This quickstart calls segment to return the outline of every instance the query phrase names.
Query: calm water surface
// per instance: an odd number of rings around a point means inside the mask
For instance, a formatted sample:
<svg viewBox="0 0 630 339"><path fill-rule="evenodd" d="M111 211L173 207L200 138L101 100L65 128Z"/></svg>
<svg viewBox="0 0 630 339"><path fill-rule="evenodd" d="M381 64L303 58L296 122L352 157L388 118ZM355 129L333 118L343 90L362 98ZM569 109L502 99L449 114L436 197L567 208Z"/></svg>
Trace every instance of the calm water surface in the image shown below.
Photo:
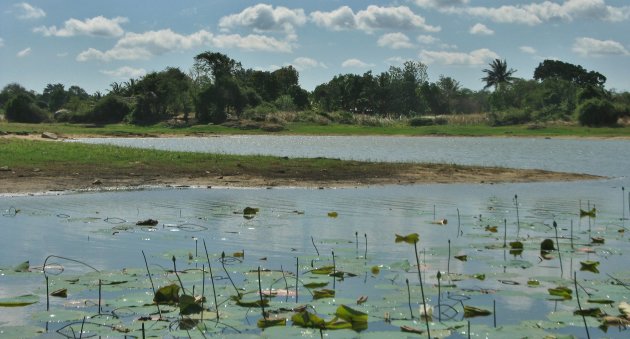
<svg viewBox="0 0 630 339"><path fill-rule="evenodd" d="M496 295L474 295L473 304L491 309L494 300L502 324L517 324L526 319L545 319L555 312L573 312L574 302L556 302L532 295L524 285L529 278L538 277L543 283L543 291L561 277L559 260L542 261L536 249L541 239L554 237L553 221L558 222L562 246L569 246L572 224L576 247L588 245L592 236L606 237L606 244L595 247L594 253L566 254L562 278L567 279L583 260L599 260L601 273L577 272L586 283L605 279L607 274L630 277L626 256L630 244L625 234L617 231L630 226L627 193L622 187L630 187L627 172L630 168L629 141L472 138L322 137L247 137L160 139L121 139L84 140L165 149L250 154L270 154L286 156L320 156L367 160L449 162L549 169L605 175L607 179L584 182L482 185L478 184L387 186L322 190L300 189L169 189L71 194L56 196L21 196L0 198L0 229L0 267L8 267L27 260L39 266L49 254L81 259L102 270L118 270L129 267L145 267L141 251L146 251L150 263L168 266L172 255L183 257L195 251L196 240L205 239L211 254L245 251L245 264L254 267L261 265L273 269L294 267L296 257L310 257L328 263L332 250L340 257L362 257L366 242L368 250L365 266L382 265L382 275L348 279L337 284L338 300L352 300L362 293L376 301L387 292L382 286L391 285L404 286L404 278L417 283L417 275L412 271L401 274L387 268L403 261L416 262L410 247L394 244L394 234L420 233L421 257L430 299L435 303L436 270L470 274L484 273L486 281L468 280L457 283L459 288L497 290ZM41 277L26 282L15 275L0 275L0 297L41 292ZM0 326L30 324L29 314L42 307L41 303L9 312L0 309ZM509 241L519 237L525 240L527 249L519 258L493 246L503 243L503 224ZM579 210L595 206L598 211L597 220L579 219ZM159 219L156 229L135 227L134 222L149 218ZM248 206L261 209L255 218L248 220L238 213ZM583 335L583 329L577 325L550 332ZM491 316L472 321L475 326L492 326ZM370 330L398 330L382 323L370 324ZM451 255L469 255L469 261L448 260L449 242ZM626 333L614 329L605 335L622 339ZM448 225L433 225L435 219L448 219ZM591 335L603 336L604 332L592 327ZM500 281L518 281L522 286L507 285ZM487 226L498 226L499 233L488 232ZM332 211L339 213L337 219L327 216Z"/></svg>

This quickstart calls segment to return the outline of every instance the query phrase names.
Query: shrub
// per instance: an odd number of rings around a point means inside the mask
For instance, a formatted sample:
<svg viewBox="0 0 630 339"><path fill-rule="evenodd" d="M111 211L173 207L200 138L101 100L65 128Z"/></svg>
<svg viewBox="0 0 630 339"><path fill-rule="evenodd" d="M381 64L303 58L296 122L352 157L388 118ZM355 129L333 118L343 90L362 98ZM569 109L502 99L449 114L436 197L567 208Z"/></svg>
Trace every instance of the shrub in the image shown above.
<svg viewBox="0 0 630 339"><path fill-rule="evenodd" d="M122 122L131 110L128 104L120 98L112 95L108 95L99 100L91 111L86 116L86 122L101 123L117 123Z"/></svg>
<svg viewBox="0 0 630 339"><path fill-rule="evenodd" d="M428 126L434 125L434 119L429 117L413 117L408 120L409 125L413 127Z"/></svg>
<svg viewBox="0 0 630 339"><path fill-rule="evenodd" d="M489 114L489 121L492 126L501 126L521 124L527 123L532 120L531 114L528 110L512 108L504 111L498 112L493 112Z"/></svg>
<svg viewBox="0 0 630 339"><path fill-rule="evenodd" d="M10 99L7 103L5 109L5 117L8 121L12 122L35 123L39 123L48 120L48 115L46 111L36 105L36 104L32 98L26 94L20 93Z"/></svg>
<svg viewBox="0 0 630 339"><path fill-rule="evenodd" d="M587 100L580 105L577 110L578 114L578 119L581 125L590 126L603 126L616 124L618 118L618 114L613 105L610 101L603 99L598 99L596 98Z"/></svg>

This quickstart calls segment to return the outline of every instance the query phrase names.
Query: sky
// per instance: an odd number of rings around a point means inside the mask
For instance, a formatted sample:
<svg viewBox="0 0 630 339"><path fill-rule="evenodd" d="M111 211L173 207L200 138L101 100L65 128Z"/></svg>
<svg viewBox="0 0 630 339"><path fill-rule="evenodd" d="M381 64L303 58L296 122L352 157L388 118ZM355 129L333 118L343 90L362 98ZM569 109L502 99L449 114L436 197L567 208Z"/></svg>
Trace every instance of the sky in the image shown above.
<svg viewBox="0 0 630 339"><path fill-rule="evenodd" d="M3 0L0 4L0 88L14 82L41 93L47 84L61 83L68 87L76 84L90 93L107 93L112 82L121 82L170 67L177 67L186 73L192 67L195 55L208 51L223 53L240 62L247 68L271 71L292 64L300 73L300 85L308 91L340 74L372 72L378 74L409 59L427 64L430 82L437 81L441 75L452 77L464 87L474 90L483 89L483 71L494 58L505 59L518 78L531 79L535 68L545 59L561 60L600 72L608 78L605 88L630 92L630 0L404 0L380 1L294 0L290 1L270 0L266 2L231 0L132 0L83 1L69 0L33 0L25 2Z"/></svg>

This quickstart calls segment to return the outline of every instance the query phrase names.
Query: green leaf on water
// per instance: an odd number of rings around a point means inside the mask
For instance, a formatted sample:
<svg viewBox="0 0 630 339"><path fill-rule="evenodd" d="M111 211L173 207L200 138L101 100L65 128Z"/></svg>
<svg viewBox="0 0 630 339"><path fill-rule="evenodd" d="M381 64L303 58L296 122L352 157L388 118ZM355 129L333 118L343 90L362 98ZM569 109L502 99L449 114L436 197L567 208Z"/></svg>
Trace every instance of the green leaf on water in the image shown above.
<svg viewBox="0 0 630 339"><path fill-rule="evenodd" d="M358 323L363 322L367 323L368 319L368 314L351 308L345 305L341 305L336 309L335 315L340 318L351 323Z"/></svg>
<svg viewBox="0 0 630 339"><path fill-rule="evenodd" d="M201 298L197 299L192 296L183 294L179 298L179 306L181 315L187 315L200 313L203 309L201 305Z"/></svg>
<svg viewBox="0 0 630 339"><path fill-rule="evenodd" d="M63 298L67 298L67 288L63 288L59 289L50 293L51 296L59 297Z"/></svg>
<svg viewBox="0 0 630 339"><path fill-rule="evenodd" d="M458 256L454 256L454 258L464 262L467 261L467 257L468 259L467 255L456 255Z"/></svg>
<svg viewBox="0 0 630 339"><path fill-rule="evenodd" d="M595 218L596 216L596 212L597 212L595 207L593 207L590 211L588 210L584 210L580 209L580 217L588 217Z"/></svg>
<svg viewBox="0 0 630 339"><path fill-rule="evenodd" d="M539 281L535 279L530 279L529 281L528 279L527 285L531 287L535 287L540 286L540 281Z"/></svg>
<svg viewBox="0 0 630 339"><path fill-rule="evenodd" d="M334 266L324 266L319 268L311 270L310 272L314 274L327 275L331 274L333 272L334 268Z"/></svg>
<svg viewBox="0 0 630 339"><path fill-rule="evenodd" d="M572 290L566 287L562 286L559 286L555 288L549 288L548 290L549 294L553 296L557 296L561 297L566 300L572 299Z"/></svg>
<svg viewBox="0 0 630 339"><path fill-rule="evenodd" d="M587 300L588 303L603 304L612 304L616 301L608 299L607 299L591 299Z"/></svg>
<svg viewBox="0 0 630 339"><path fill-rule="evenodd" d="M337 218L338 216L338 212L332 211L333 212L328 212L328 217L333 218Z"/></svg>
<svg viewBox="0 0 630 339"><path fill-rule="evenodd" d="M0 307L21 307L30 305L39 302L39 297L35 295L30 294L28 295L23 295L15 297L4 298L0 298Z"/></svg>
<svg viewBox="0 0 630 339"><path fill-rule="evenodd" d="M373 276L374 274L375 276L379 274L380 272L380 267L378 266L372 266L370 270Z"/></svg>
<svg viewBox="0 0 630 339"><path fill-rule="evenodd" d="M266 318L262 318L257 321L257 324L258 328L267 328L277 326L286 326L286 318L270 319Z"/></svg>
<svg viewBox="0 0 630 339"><path fill-rule="evenodd" d="M153 301L158 304L176 304L179 300L179 295L178 295L180 288L177 284L172 284L159 288L156 292Z"/></svg>
<svg viewBox="0 0 630 339"><path fill-rule="evenodd" d="M588 260L590 261L582 261L580 262L581 266L580 271L586 271L594 273L599 273L599 271L597 268L597 266L601 263L597 261L592 261Z"/></svg>
<svg viewBox="0 0 630 339"><path fill-rule="evenodd" d="M313 299L316 299L331 298L335 297L335 292L334 290L326 289L323 289L319 290L314 290L313 293Z"/></svg>
<svg viewBox="0 0 630 339"><path fill-rule="evenodd" d="M399 243L403 242L409 244L414 244L418 242L419 240L419 234L415 233L413 233L408 235L404 236L397 234L395 234L395 243Z"/></svg>
<svg viewBox="0 0 630 339"><path fill-rule="evenodd" d="M319 283L315 282L311 282L311 283L304 284L304 287L311 289L324 287L328 285L330 283L326 282L323 282Z"/></svg>
<svg viewBox="0 0 630 339"><path fill-rule="evenodd" d="M322 328L326 322L324 320L315 314L305 310L294 314L291 319L292 323L295 325L308 328Z"/></svg>
<svg viewBox="0 0 630 339"><path fill-rule="evenodd" d="M512 249L523 249L523 243L519 241L513 241L515 242L510 242L509 244Z"/></svg>
<svg viewBox="0 0 630 339"><path fill-rule="evenodd" d="M243 211L243 215L254 215L258 213L259 212L259 208L245 207Z"/></svg>
<svg viewBox="0 0 630 339"><path fill-rule="evenodd" d="M587 308L589 309L575 310L573 314L575 315L584 316L588 316L592 317L599 318L603 317L606 314L599 308Z"/></svg>
<svg viewBox="0 0 630 339"><path fill-rule="evenodd" d="M541 242L541 246L540 247L541 251L551 251L555 250L554 244L553 240L549 239L546 239Z"/></svg>
<svg viewBox="0 0 630 339"><path fill-rule="evenodd" d="M466 305L465 307L464 305L464 317L467 318L481 316L487 316L491 314L492 314L492 312L488 310L472 306L470 306Z"/></svg>
<svg viewBox="0 0 630 339"><path fill-rule="evenodd" d="M231 296L231 299L235 301L237 305L242 307L253 308L255 307L260 308L261 306L268 307L269 305L269 300L265 298L262 299L262 302L259 297L255 297L257 298L253 300L243 300L242 297L235 296Z"/></svg>
<svg viewBox="0 0 630 339"><path fill-rule="evenodd" d="M13 270L16 272L28 272L30 267L29 261L26 261L14 267Z"/></svg>

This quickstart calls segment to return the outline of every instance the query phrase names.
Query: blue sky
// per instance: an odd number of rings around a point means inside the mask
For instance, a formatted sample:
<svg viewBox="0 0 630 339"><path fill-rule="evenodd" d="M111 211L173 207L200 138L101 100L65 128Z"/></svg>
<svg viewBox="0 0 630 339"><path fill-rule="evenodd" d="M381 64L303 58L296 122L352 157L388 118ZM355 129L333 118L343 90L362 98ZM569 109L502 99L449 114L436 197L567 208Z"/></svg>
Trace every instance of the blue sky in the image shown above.
<svg viewBox="0 0 630 339"><path fill-rule="evenodd" d="M126 0L90 1L55 0L32 0L27 2L2 1L0 5L0 88L14 81L39 92L49 83L81 86L90 93L98 91L106 93L111 83L123 81L171 66L188 71L192 65L194 56L205 51L221 52L241 62L247 68L270 70L291 64L300 71L300 85L309 90L341 73L361 74L369 70L379 73L406 60L420 61L428 65L430 81L437 81L440 75L453 77L465 87L475 90L482 89L482 70L495 58L506 59L509 67L517 69L516 76L531 80L535 68L543 59L555 59L581 65L587 69L598 71L608 77L607 88L630 92L630 3L626 0L417 0L369 1L303 0L262 2L226 0L191 1Z"/></svg>

